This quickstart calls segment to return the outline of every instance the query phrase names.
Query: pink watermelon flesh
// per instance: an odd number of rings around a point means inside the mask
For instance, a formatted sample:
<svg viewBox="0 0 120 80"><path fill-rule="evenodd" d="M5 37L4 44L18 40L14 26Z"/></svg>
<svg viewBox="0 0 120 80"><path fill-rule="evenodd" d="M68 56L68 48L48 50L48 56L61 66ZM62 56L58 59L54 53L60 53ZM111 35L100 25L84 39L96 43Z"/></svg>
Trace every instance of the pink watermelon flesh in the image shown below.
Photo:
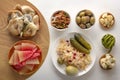
<svg viewBox="0 0 120 80"><path fill-rule="evenodd" d="M18 51L18 53L17 51L20 62L26 61L28 59L33 55L33 52L31 51Z"/></svg>
<svg viewBox="0 0 120 80"><path fill-rule="evenodd" d="M37 47L33 49L32 52L34 53L39 49Z"/></svg>
<svg viewBox="0 0 120 80"><path fill-rule="evenodd" d="M24 51L29 50L32 51L35 47L36 49L36 45L28 43L23 43L21 44L22 48L21 50Z"/></svg>
<svg viewBox="0 0 120 80"><path fill-rule="evenodd" d="M19 70L23 68L24 66L24 65L20 63L17 65L13 65L13 67L17 70Z"/></svg>
<svg viewBox="0 0 120 80"><path fill-rule="evenodd" d="M33 58L35 59L30 59L26 61L26 64L39 64L39 62L38 58Z"/></svg>
<svg viewBox="0 0 120 80"><path fill-rule="evenodd" d="M34 53L32 57L30 58L33 59L40 56L40 53Z"/></svg>

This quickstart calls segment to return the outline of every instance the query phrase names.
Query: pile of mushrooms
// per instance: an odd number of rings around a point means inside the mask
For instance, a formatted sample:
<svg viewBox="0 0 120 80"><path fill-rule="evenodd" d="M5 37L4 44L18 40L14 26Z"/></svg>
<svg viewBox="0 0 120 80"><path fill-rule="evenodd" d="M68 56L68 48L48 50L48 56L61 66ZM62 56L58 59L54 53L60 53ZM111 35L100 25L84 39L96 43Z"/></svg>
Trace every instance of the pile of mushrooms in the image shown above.
<svg viewBox="0 0 120 80"><path fill-rule="evenodd" d="M8 16L8 23L7 27L11 34L15 36L19 36L21 38L31 37L34 36L39 29L40 23L40 19L38 15L34 10L35 9L33 9L29 6L25 5L21 6L22 5L17 4L13 10L9 11Z"/></svg>

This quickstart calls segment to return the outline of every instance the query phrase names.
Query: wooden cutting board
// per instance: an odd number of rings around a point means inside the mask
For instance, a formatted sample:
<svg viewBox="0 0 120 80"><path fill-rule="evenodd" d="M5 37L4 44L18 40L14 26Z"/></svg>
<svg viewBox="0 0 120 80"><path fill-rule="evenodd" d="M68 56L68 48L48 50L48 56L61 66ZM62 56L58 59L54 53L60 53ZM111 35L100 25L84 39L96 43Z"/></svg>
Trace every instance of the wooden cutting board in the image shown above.
<svg viewBox="0 0 120 80"><path fill-rule="evenodd" d="M32 75L22 76L21 76L15 73L10 67L8 63L8 53L12 45L16 42L22 39L19 39L10 35L8 31L9 30L4 30L6 31L2 30L6 27L7 23L7 19L8 11L12 9L13 9L16 4L27 5L28 5L35 9L38 14L39 14L40 18L40 29L35 36L36 37L34 37L30 39L28 39L37 43L37 44L41 46L42 52L42 63L43 63L46 57L48 51L49 45L49 41L50 41L49 37L49 33L47 24L41 13L30 3L25 0L0 0L0 80L24 80Z"/></svg>

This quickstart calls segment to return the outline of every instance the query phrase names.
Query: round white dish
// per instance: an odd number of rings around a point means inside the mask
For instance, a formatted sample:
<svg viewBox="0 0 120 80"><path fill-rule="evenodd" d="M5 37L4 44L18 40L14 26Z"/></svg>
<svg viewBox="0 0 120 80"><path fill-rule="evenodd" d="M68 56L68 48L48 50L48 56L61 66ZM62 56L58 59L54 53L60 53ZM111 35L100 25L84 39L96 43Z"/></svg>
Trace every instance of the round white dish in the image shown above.
<svg viewBox="0 0 120 80"><path fill-rule="evenodd" d="M67 76L66 72L65 72L65 65L61 65L57 63L57 58L58 58L57 51L56 50L59 43L59 42L61 39L69 40L71 37L74 37L74 34L78 32L70 32L70 33L66 33L66 34L61 36L55 42L54 46L53 46L53 51L51 55L53 64L55 67L60 73L62 73L62 74ZM91 40L88 39L86 36L80 33L84 37L85 40L87 40L90 44L92 48L91 50L90 55L92 59L92 61L91 64L85 70L79 70L78 74L75 75L74 76L82 76L83 74L87 73L93 66L94 64L96 59L96 53L94 53L94 47L95 47ZM69 76L69 75L68 76Z"/></svg>

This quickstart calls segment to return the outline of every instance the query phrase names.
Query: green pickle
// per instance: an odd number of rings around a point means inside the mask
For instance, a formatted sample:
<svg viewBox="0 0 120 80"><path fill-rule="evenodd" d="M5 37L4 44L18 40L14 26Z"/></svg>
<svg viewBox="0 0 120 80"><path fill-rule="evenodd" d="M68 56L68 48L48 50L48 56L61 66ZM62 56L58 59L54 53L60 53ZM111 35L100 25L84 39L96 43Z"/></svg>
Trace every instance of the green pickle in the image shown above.
<svg viewBox="0 0 120 80"><path fill-rule="evenodd" d="M103 46L107 49L109 49L108 52L109 53L112 49L115 43L115 37L114 36L110 34L107 34L103 36L102 41Z"/></svg>
<svg viewBox="0 0 120 80"><path fill-rule="evenodd" d="M70 42L72 46L76 48L78 51L88 54L91 52L85 48L80 44L79 43L75 38L70 38Z"/></svg>
<svg viewBox="0 0 120 80"><path fill-rule="evenodd" d="M77 41L82 45L84 45L82 46L89 50L91 50L91 45L78 33L77 32L74 36Z"/></svg>

